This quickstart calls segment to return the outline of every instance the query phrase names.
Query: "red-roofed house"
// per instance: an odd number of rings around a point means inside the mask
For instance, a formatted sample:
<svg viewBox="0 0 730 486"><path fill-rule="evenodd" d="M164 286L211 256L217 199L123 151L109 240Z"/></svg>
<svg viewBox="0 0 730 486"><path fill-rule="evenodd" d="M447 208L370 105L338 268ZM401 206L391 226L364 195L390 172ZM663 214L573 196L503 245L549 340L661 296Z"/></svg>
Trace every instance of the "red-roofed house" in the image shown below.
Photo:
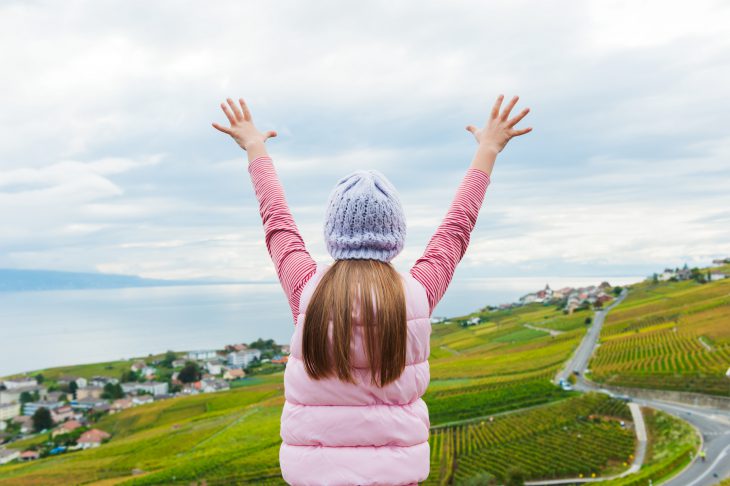
<svg viewBox="0 0 730 486"><path fill-rule="evenodd" d="M96 429L92 429L83 433L78 440L77 443L83 449L98 447L106 439L111 437L111 435L103 430Z"/></svg>
<svg viewBox="0 0 730 486"><path fill-rule="evenodd" d="M72 432L83 425L79 421L75 420L70 420L61 424L56 428L52 432L52 437Z"/></svg>

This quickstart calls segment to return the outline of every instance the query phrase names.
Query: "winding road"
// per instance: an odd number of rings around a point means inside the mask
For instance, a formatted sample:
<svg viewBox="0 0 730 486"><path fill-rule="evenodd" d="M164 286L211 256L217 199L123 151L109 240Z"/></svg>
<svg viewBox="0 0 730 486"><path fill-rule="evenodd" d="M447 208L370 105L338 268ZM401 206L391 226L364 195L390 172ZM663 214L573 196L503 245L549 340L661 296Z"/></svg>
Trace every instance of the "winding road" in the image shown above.
<svg viewBox="0 0 730 486"><path fill-rule="evenodd" d="M684 404L659 400L640 399L629 394L632 403L661 410L686 421L693 425L702 434L703 448L706 452L706 462L697 459L672 479L663 483L664 486L711 486L730 476L730 411L720 409L690 406ZM584 374L591 356L595 349L605 317L608 311L623 300L628 293L625 288L620 296L607 308L596 312L591 327L569 362L555 377L556 382L567 377L575 371L580 372L574 389L584 391L598 391L614 396L615 394L584 378Z"/></svg>

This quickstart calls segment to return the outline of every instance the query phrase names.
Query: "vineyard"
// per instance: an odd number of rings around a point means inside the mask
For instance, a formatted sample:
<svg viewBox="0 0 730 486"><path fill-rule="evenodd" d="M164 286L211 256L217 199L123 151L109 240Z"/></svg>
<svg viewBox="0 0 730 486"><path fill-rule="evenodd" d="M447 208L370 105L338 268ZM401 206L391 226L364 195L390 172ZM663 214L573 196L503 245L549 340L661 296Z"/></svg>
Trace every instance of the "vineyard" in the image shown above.
<svg viewBox="0 0 730 486"><path fill-rule="evenodd" d="M609 313L602 331L600 344L590 364L593 379L604 383L628 386L680 390L730 396L730 379L724 375L730 366L730 278L700 285L693 281L657 283L643 282L632 287L632 291L620 307Z"/></svg>
<svg viewBox="0 0 730 486"><path fill-rule="evenodd" d="M551 306L534 303L519 308L475 313L433 326L430 361L431 383L424 397L429 409L431 424L431 473L427 484L457 483L487 473L503 478L509 467L516 467L531 479L614 474L626 468L634 449L634 435L625 403L600 395L564 391L550 382L586 333L587 309L568 316ZM95 483L131 485L182 483L205 479L208 484L284 484L278 467L279 425L283 402L283 375L277 373L246 379L247 385L225 392L170 399L140 406L103 418L97 426L114 434L111 441L99 448L0 467L0 485ZM682 371L687 378L693 366L721 362L728 342L727 327L717 323L718 311L722 320L727 287L717 291L714 283L696 289L690 284L651 288L638 286L635 299L611 311L595 368L608 380L645 376L635 370ZM49 376L60 373L90 376L111 366L124 368L124 363L118 362L42 371ZM674 358L661 366L648 359L652 343L659 343ZM667 460L682 461L685 451L675 451L654 465L658 471L669 466ZM635 339L641 354L630 351L623 340ZM696 386L708 388L712 379L700 375ZM13 445L20 448L45 439L40 436ZM475 316L482 322L468 327L460 323ZM697 349L689 335L698 332ZM680 312L678 325L668 317ZM674 326L680 327L674 334L663 334ZM552 334L534 328L561 331ZM635 368L635 362L653 363ZM676 298L683 304L669 305Z"/></svg>
<svg viewBox="0 0 730 486"><path fill-rule="evenodd" d="M510 467L516 467L528 478L552 478L600 475L609 468L614 473L617 465L624 470L632 462L635 442L633 428L621 426L619 421L623 420L627 423L631 418L628 408L623 402L604 395L592 393L534 409L454 426L435 428L431 436L431 474L426 484L448 484L452 480L467 479L485 471L501 479Z"/></svg>

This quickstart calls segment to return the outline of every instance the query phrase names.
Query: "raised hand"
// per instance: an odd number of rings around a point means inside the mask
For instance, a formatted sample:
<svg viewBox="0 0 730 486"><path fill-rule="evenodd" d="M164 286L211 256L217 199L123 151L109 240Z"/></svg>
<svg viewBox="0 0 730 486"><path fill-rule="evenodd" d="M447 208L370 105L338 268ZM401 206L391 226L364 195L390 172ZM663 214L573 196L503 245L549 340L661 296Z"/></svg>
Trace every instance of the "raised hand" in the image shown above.
<svg viewBox="0 0 730 486"><path fill-rule="evenodd" d="M479 129L473 125L466 126L466 129L472 133L479 144L492 150L496 153L500 153L512 137L523 135L531 131L531 127L523 129L515 129L514 126L528 114L529 108L523 109L519 114L508 120L511 111L517 102L519 97L515 95L500 114L500 109L504 96L499 95L492 108L491 114L489 119L483 128Z"/></svg>
<svg viewBox="0 0 730 486"><path fill-rule="evenodd" d="M277 136L276 132L272 130L262 134L254 125L251 114L246 104L242 98L239 98L240 108L233 102L231 98L227 98L228 105L221 103L221 107L229 121L231 126L227 128L213 122L212 126L220 131L229 135L236 141L239 146L245 150L253 144L259 143L263 144L268 138Z"/></svg>

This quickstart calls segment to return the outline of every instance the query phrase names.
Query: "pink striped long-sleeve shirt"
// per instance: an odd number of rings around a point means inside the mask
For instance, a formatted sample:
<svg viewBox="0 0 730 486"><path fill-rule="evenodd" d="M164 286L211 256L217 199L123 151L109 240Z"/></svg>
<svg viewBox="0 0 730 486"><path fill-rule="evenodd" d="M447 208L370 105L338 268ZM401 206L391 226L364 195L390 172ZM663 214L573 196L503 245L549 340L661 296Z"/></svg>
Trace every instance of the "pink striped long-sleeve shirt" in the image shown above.
<svg viewBox="0 0 730 486"><path fill-rule="evenodd" d="M316 271L316 263L307 250L289 209L283 191L270 156L261 156L252 161L248 168L258 202L265 233L265 242L290 306L296 324L300 295L303 287ZM462 180L445 218L434 233L423 254L410 269L410 274L426 288L431 313L444 295L453 276L454 271L467 249L490 179L487 173L475 168L469 168Z"/></svg>

